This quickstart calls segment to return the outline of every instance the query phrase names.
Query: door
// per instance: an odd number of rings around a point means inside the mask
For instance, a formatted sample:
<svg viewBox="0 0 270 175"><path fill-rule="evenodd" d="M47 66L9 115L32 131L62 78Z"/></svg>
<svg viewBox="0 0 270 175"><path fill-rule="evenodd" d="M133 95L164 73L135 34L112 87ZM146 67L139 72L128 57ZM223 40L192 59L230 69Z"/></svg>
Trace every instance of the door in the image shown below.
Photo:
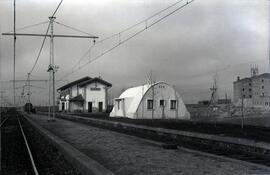
<svg viewBox="0 0 270 175"><path fill-rule="evenodd" d="M165 117L164 111L165 105L165 100L160 100L160 105L162 114L161 118L164 119Z"/></svg>
<svg viewBox="0 0 270 175"><path fill-rule="evenodd" d="M92 112L92 102L88 102L88 112Z"/></svg>
<svg viewBox="0 0 270 175"><path fill-rule="evenodd" d="M103 102L99 102L98 109L99 107L99 112L102 112L103 106Z"/></svg>
<svg viewBox="0 0 270 175"><path fill-rule="evenodd" d="M62 102L62 111L66 110L65 109L65 104L66 103Z"/></svg>

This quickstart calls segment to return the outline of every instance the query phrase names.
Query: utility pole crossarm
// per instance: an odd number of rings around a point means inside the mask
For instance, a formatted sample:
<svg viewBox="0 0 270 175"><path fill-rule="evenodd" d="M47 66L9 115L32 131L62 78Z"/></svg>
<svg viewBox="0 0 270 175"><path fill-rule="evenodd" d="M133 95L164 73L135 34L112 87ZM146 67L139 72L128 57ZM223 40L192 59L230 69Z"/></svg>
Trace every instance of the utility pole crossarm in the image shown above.
<svg viewBox="0 0 270 175"><path fill-rule="evenodd" d="M88 38L97 39L100 37L95 36L79 35L60 35L56 34L52 35L46 34L48 35L44 34L40 34L24 33L2 33L2 35L8 35L15 36L13 35L20 36L28 36L43 37L52 37L50 36L57 37L62 37L77 38Z"/></svg>
<svg viewBox="0 0 270 175"><path fill-rule="evenodd" d="M20 82L30 81L33 82L47 82L50 80L42 79L38 80L40 79L31 79L29 80L15 80L15 82L19 83ZM11 81L0 81L4 83L8 83L13 82L13 80L9 80ZM69 80L55 80L56 82L67 81Z"/></svg>
<svg viewBox="0 0 270 175"><path fill-rule="evenodd" d="M46 79L42 80L16 80L16 82L20 82L31 81L37 81L40 82L38 81L43 82L47 82L49 80L44 80ZM10 80L10 82L13 82L13 80Z"/></svg>

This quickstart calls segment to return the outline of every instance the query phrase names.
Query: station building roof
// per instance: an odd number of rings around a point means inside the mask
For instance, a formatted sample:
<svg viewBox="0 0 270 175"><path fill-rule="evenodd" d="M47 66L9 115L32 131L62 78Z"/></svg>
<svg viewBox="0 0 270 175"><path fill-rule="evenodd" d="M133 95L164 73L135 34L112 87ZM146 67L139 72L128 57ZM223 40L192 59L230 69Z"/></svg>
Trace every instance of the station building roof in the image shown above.
<svg viewBox="0 0 270 175"><path fill-rule="evenodd" d="M75 85L79 85L77 86L82 87L89 84L96 82L103 84L108 87L111 87L112 85L112 84L98 77L92 78L91 78L87 76L82 78L69 83L57 89L58 90L62 91Z"/></svg>
<svg viewBox="0 0 270 175"><path fill-rule="evenodd" d="M82 87L89 84L96 82L100 83L108 87L111 87L112 85L112 84L100 78L96 77L91 79L90 79L82 82L77 85L80 87Z"/></svg>
<svg viewBox="0 0 270 175"><path fill-rule="evenodd" d="M77 96L76 96L69 100L71 102L84 102L84 99L81 94Z"/></svg>
<svg viewBox="0 0 270 175"><path fill-rule="evenodd" d="M88 80L89 80L93 79L91 78L87 76L82 78L69 83L57 89L58 90L60 90L61 91L73 86L74 85L84 82Z"/></svg>

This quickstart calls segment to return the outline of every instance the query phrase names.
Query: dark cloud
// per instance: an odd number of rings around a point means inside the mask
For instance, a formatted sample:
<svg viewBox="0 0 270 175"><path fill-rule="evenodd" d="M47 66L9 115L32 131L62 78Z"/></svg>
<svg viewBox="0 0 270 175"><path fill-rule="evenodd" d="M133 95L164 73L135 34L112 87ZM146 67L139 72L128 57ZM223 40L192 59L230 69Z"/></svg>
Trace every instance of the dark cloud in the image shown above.
<svg viewBox="0 0 270 175"><path fill-rule="evenodd" d="M232 1L206 0L202 1L196 0L193 4L178 12L116 49L68 77L70 81L86 75L93 76L101 76L112 83L113 87L111 91L114 96L118 95L123 87L128 87L144 83L151 69L157 80L165 81L174 85L182 95L185 102L190 103L203 99L208 99L210 94L209 90L215 73L218 73L220 92L220 97L226 93L232 94L232 83L237 75L248 76L250 64L258 64L262 72L267 70L268 48L268 2L248 0ZM117 32L166 7L176 1L151 0L119 1L104 0L94 1L79 1L65 0L59 10L57 16L57 20L103 38ZM71 68L91 45L92 41L76 39L56 39L55 44L56 64L60 66L57 77L61 77L68 72ZM22 26L47 20L47 16L51 14L57 5L57 1L17 0L17 26ZM27 38L19 37L17 47L17 78L23 78L34 63L42 38ZM1 76L3 80L12 80L12 38L1 36ZM12 1L0 1L1 32L12 30ZM47 43L33 75L39 78L48 78L46 71L48 64L49 48ZM45 103L44 97L47 91L36 89L32 99L37 103ZM28 32L45 33L46 25L26 31ZM70 34L75 32L55 26L56 33L63 33ZM104 47L108 46L114 42L118 42L116 37L112 42L104 43ZM97 46L96 53L101 50ZM1 87L7 88L7 84ZM86 57L83 62L87 61Z"/></svg>

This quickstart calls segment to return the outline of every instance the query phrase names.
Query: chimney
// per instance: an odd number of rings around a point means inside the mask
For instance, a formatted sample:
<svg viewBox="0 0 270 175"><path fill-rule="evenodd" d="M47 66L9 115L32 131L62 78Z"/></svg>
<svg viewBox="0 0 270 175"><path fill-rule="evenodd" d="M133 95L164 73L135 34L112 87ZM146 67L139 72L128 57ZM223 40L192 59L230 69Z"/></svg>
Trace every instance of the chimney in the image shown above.
<svg viewBox="0 0 270 175"><path fill-rule="evenodd" d="M237 81L239 81L240 80L240 76L237 76Z"/></svg>

